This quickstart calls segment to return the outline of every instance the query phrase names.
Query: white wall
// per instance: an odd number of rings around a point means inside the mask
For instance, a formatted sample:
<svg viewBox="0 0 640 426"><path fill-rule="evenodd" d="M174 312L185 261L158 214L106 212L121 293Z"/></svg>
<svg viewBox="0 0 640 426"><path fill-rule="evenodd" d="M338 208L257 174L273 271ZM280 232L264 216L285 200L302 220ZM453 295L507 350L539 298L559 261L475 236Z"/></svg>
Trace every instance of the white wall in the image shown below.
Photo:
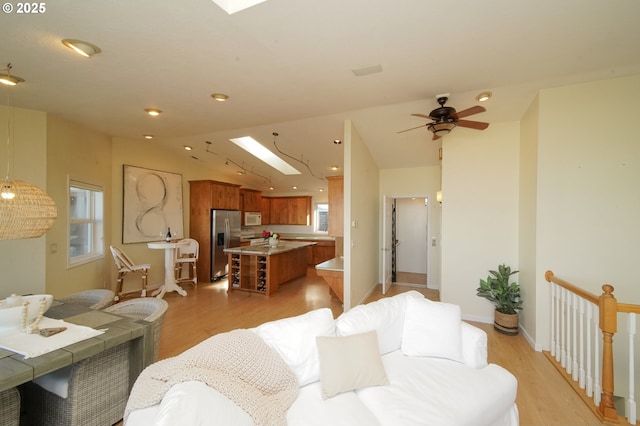
<svg viewBox="0 0 640 426"><path fill-rule="evenodd" d="M398 242L396 250L397 252L397 271L423 274L427 274L427 219L428 207L425 202L425 197L419 198L402 198L396 199L396 235Z"/></svg>
<svg viewBox="0 0 640 426"><path fill-rule="evenodd" d="M47 118L45 113L36 111L17 108L13 108L13 119L11 173L11 179L25 181L47 191ZM13 294L45 293L46 271L46 236L32 239L10 240L0 240L0 269L2 273L0 280L0 299ZM8 107L0 106L0 166L2 170L0 180L6 176L7 158L7 136L10 113Z"/></svg>
<svg viewBox="0 0 640 426"><path fill-rule="evenodd" d="M537 289L538 299L536 340L548 348L548 285L544 279L544 273L548 268L558 276L599 295L603 284L610 283L615 287L615 295L621 302L640 304L640 290L636 270L640 260L639 240L640 236L640 128L637 124L640 94L640 75L602 81L541 91L539 96L538 207L537 246Z"/></svg>
<svg viewBox="0 0 640 426"><path fill-rule="evenodd" d="M494 306L486 300L475 295L481 278L486 278L489 269L494 269L503 262L515 269L518 265L518 190L519 122L493 123L484 131L457 129L443 139L442 270L441 300L460 305L465 318L493 323Z"/></svg>
<svg viewBox="0 0 640 426"><path fill-rule="evenodd" d="M379 239L379 211L380 207L379 192L380 173L366 146L351 121L346 120L344 134L344 153L345 157L344 194L345 201L344 212L344 238L345 244L344 273L344 287L345 291L344 306L345 311L358 304L362 303L378 282L378 277L380 260Z"/></svg>
<svg viewBox="0 0 640 426"><path fill-rule="evenodd" d="M437 192L440 188L441 166L428 167L397 169L386 169L380 170L380 215L384 212L383 200L385 195L394 198L421 196L428 196L431 201L428 207L429 225L427 240L436 239L436 247L430 247L429 256L428 287L436 289L440 287L441 243L441 205L435 201ZM382 229L382 221L379 230L381 237L379 244L383 248ZM382 280L382 270L378 281Z"/></svg>
<svg viewBox="0 0 640 426"><path fill-rule="evenodd" d="M537 177L538 155L537 146L538 142L539 108L537 96L521 121L520 142L520 170L519 223L519 273L517 282L521 285L521 295L524 302L523 308L520 312L520 323L527 332L527 337L533 340L536 334L536 315L538 300L536 289L537 273L536 241L537 223ZM539 303L543 304L547 301L541 300Z"/></svg>

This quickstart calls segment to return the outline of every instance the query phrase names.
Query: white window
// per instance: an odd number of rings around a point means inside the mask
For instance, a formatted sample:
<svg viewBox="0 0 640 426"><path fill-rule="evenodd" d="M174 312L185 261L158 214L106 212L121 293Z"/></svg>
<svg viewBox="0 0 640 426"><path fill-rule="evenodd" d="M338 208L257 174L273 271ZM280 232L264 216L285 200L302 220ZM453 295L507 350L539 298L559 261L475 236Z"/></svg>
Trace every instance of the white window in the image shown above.
<svg viewBox="0 0 640 426"><path fill-rule="evenodd" d="M103 189L92 185L72 180L69 180L69 215L68 222L69 226L68 257L68 266L72 267L102 258L104 253L104 241L103 220L104 216Z"/></svg>
<svg viewBox="0 0 640 426"><path fill-rule="evenodd" d="M314 228L315 226L314 232L328 232L328 221L329 205L325 203L316 203L314 211Z"/></svg>

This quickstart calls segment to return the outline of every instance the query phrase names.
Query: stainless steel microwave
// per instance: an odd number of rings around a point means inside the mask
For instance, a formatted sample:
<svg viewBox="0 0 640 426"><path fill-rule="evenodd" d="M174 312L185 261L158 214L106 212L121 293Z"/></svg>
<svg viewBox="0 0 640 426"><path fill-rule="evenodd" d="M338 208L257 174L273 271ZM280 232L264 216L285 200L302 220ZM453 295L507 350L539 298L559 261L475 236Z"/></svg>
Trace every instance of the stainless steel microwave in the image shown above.
<svg viewBox="0 0 640 426"><path fill-rule="evenodd" d="M261 225L262 223L261 218L262 216L260 212L245 212L244 221L245 226L250 226Z"/></svg>

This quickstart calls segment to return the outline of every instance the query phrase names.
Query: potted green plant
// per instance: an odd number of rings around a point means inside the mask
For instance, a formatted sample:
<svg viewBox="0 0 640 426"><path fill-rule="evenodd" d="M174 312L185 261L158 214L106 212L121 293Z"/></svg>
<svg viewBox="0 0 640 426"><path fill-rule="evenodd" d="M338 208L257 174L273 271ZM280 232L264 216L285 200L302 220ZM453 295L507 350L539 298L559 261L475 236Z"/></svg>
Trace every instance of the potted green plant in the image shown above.
<svg viewBox="0 0 640 426"><path fill-rule="evenodd" d="M477 288L477 295L485 298L495 304L494 321L494 329L504 334L511 335L518 335L518 330L519 316L518 311L522 309L522 301L520 295L520 286L515 282L509 283L510 277L519 271L511 271L510 267L503 264L498 266L498 270L489 270L490 275L484 280L480 279L480 287Z"/></svg>

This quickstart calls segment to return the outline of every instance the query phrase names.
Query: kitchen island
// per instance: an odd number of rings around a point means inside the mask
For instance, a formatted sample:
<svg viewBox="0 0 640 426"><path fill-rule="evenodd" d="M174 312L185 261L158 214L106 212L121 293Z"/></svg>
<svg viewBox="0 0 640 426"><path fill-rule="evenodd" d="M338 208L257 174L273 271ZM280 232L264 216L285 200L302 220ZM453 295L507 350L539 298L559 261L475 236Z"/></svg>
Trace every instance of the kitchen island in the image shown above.
<svg viewBox="0 0 640 426"><path fill-rule="evenodd" d="M229 256L229 282L228 291L238 290L261 293L269 296L278 291L279 285L295 278L306 275L308 262L307 258L308 254L307 247L314 245L314 242L280 241L276 247L271 247L267 245L254 245L228 248L223 251Z"/></svg>
<svg viewBox="0 0 640 426"><path fill-rule="evenodd" d="M342 302L344 302L344 286L343 282L344 262L343 256L342 257L334 258L316 265L316 271L317 275L322 277L327 283L332 291L338 298Z"/></svg>

